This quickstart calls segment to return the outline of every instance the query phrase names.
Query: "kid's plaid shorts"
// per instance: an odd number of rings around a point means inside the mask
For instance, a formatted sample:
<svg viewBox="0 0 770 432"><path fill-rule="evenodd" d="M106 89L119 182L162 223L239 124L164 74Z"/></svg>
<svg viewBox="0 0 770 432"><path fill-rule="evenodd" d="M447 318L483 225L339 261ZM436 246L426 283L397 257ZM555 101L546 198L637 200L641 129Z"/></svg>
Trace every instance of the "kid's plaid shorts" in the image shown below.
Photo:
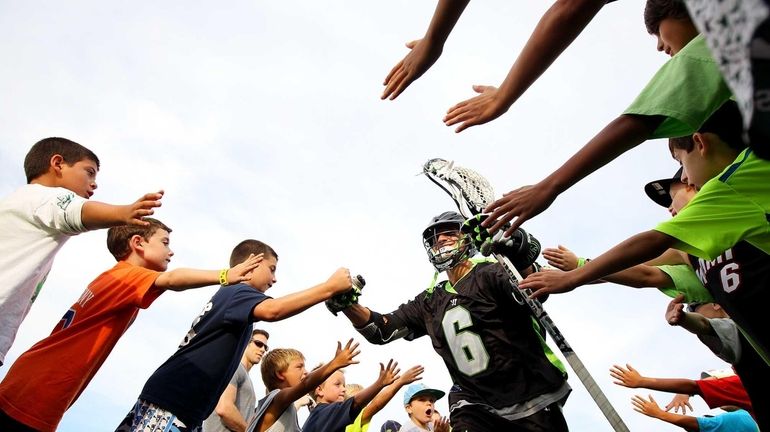
<svg viewBox="0 0 770 432"><path fill-rule="evenodd" d="M146 401L139 399L120 424L115 432L202 432L202 425L198 425L193 427L188 427L172 413Z"/></svg>

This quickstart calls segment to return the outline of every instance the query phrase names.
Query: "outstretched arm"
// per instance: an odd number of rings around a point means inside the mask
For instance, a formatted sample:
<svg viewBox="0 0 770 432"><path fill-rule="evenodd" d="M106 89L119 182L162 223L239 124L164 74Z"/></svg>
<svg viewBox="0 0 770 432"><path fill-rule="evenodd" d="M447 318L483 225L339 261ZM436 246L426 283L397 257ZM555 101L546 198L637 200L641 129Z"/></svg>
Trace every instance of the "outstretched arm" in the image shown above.
<svg viewBox="0 0 770 432"><path fill-rule="evenodd" d="M217 270L204 270L181 268L161 273L156 280L154 284L156 288L177 291L183 291L188 289L219 284L221 271ZM251 271L256 268L263 259L263 253L256 256L252 254L245 260L241 263L227 270L225 276L228 284L233 284L245 281L249 279Z"/></svg>
<svg viewBox="0 0 770 432"><path fill-rule="evenodd" d="M411 50L401 61L394 66L383 82L385 87L381 99L395 99L414 81L427 71L441 55L445 42L470 0L439 0L428 30L423 38L407 43L407 47Z"/></svg>
<svg viewBox="0 0 770 432"><path fill-rule="evenodd" d="M659 419L683 428L688 431L699 431L699 425L696 417L681 415L664 411L659 407L651 395L649 395L649 400L637 395L632 398L632 402L635 411L639 412L648 416Z"/></svg>
<svg viewBox="0 0 770 432"><path fill-rule="evenodd" d="M505 113L531 85L574 40L604 5L606 0L557 0L542 17L500 87L474 85L472 89L480 95L459 103L449 109L443 120L447 126L459 124L455 131L459 133L469 127L486 123L495 119Z"/></svg>
<svg viewBox="0 0 770 432"><path fill-rule="evenodd" d="M382 389L363 410L362 420L361 424L364 425L370 422L374 416L376 414L383 409L402 387L421 379L421 375L424 371L424 367L420 366L415 366L405 371L396 381Z"/></svg>
<svg viewBox="0 0 770 432"><path fill-rule="evenodd" d="M343 311L358 332L371 343L379 345L385 344L409 334L411 330L402 321L392 314L382 315L367 308L359 304L356 304Z"/></svg>
<svg viewBox="0 0 770 432"><path fill-rule="evenodd" d="M93 201L89 201L83 204L81 211L81 219L84 226L90 230L122 225L141 225L146 226L150 222L142 221L143 217L150 216L154 213L154 208L161 206L161 199L164 193L163 191L152 193L148 193L144 195L132 204L124 205L114 205Z"/></svg>
<svg viewBox="0 0 770 432"><path fill-rule="evenodd" d="M345 268L340 268L325 282L305 290L293 293L279 298L271 299L266 299L253 308L253 316L261 321L276 321L284 319L297 314L316 304L320 303L332 297L333 295L345 292L351 288L352 282L350 275L349 270Z"/></svg>
<svg viewBox="0 0 770 432"><path fill-rule="evenodd" d="M501 198L488 205L484 212L491 212L490 217L481 224L494 232L503 227L508 221L512 225L505 231L509 236L523 223L548 208L558 195L582 179L610 162L620 155L648 139L665 117L658 116L645 116L624 114L614 120L557 170L535 185L522 187L507 193Z"/></svg>
<svg viewBox="0 0 770 432"><path fill-rule="evenodd" d="M398 367L398 363L391 359L386 366L380 363L380 371L378 377L374 383L358 392L353 397L353 409L361 410L385 387L395 382L399 377L400 370Z"/></svg>
<svg viewBox="0 0 770 432"><path fill-rule="evenodd" d="M675 326L680 326L692 333L698 335L716 335L716 333L706 317L700 314L687 312L684 309L684 295L681 294L676 297L668 304L665 316L668 323Z"/></svg>
<svg viewBox="0 0 770 432"><path fill-rule="evenodd" d="M700 394L700 390L696 382L693 380L682 378L652 378L643 376L628 363L625 368L615 364L610 370L611 377L615 379L614 383L621 386L629 388L642 388L673 393L694 395L695 394Z"/></svg>
<svg viewBox="0 0 770 432"><path fill-rule="evenodd" d="M568 272L540 272L529 275L518 287L532 290L532 298L546 294L569 292L577 287L598 279L603 279L608 275L647 261L661 254L674 244L675 238L654 230L650 230L636 235L623 242L581 267Z"/></svg>

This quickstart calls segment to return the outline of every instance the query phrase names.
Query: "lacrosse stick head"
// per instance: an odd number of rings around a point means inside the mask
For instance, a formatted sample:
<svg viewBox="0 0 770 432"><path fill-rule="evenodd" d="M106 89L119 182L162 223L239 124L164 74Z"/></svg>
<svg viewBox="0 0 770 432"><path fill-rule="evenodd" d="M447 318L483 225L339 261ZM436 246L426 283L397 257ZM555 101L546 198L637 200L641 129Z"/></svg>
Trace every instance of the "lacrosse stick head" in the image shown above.
<svg viewBox="0 0 770 432"><path fill-rule="evenodd" d="M457 212L449 211L432 218L429 224L422 234L423 243L430 261L438 272L446 271L465 261L477 253L469 234L462 232L462 226L466 218Z"/></svg>
<svg viewBox="0 0 770 432"><path fill-rule="evenodd" d="M453 162L438 158L434 158L425 163L423 167L423 173L431 180L447 192L454 200L460 211L466 218L479 213L494 200L494 190L486 179L476 172L467 168L456 166Z"/></svg>

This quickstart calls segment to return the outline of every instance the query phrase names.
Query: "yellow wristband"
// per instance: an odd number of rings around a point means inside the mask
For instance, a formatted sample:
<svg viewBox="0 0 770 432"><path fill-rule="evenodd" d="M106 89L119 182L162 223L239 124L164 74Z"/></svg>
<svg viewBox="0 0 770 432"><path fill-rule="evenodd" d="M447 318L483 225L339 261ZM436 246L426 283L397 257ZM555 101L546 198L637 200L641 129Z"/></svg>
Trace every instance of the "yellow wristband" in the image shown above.
<svg viewBox="0 0 770 432"><path fill-rule="evenodd" d="M229 270L230 269L226 268L220 271L219 276L219 281L220 285L228 285L228 283L227 274Z"/></svg>
<svg viewBox="0 0 770 432"><path fill-rule="evenodd" d="M581 267L585 265L587 262L591 262L589 258L578 258L577 265L577 267Z"/></svg>

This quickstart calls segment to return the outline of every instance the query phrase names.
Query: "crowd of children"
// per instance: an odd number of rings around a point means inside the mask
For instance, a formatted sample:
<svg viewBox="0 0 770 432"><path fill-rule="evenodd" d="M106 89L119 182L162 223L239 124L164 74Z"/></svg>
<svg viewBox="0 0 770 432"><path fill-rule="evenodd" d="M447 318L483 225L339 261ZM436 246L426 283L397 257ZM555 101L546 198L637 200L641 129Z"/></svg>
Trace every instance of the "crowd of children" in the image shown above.
<svg viewBox="0 0 770 432"><path fill-rule="evenodd" d="M220 284L174 352L149 378L123 420L115 419L118 431L367 431L375 416L402 390L406 421L384 423L382 430L447 432L569 430L562 408L571 391L566 371L545 342L543 330L528 308L517 300L505 271L494 261L474 258L483 241L467 233L469 222L453 211L435 215L421 235L431 264L447 277L385 315L360 305L361 288L343 267L315 286L274 299L265 293L276 281L277 251L261 241L247 238L232 249L229 266L219 270L171 269L170 228L153 216L163 197L163 191L148 193L132 204L114 205L91 201L100 165L98 157L84 146L63 138L45 138L32 146L23 163L28 183L0 201L0 270L5 277L0 292L0 365L8 369L0 385L0 431L54 431L139 314L164 293ZM733 365L734 376L696 380L644 377L629 364L609 370L617 385L679 393L664 410L651 397L633 396L636 411L693 431L770 431L770 341L762 316L770 282L770 130L769 105L770 11L767 0L720 2L704 0L647 0L644 15L647 31L658 38L658 49L671 56L628 108L563 165L536 185L518 188L488 206L489 218L472 221L494 232L503 229L508 237L494 237L492 251L506 256L526 278L518 286L536 297L568 292L588 283L611 282L634 287L655 287L672 298L665 319L695 334L715 355ZM670 210L671 218L592 259L580 258L561 245L542 254L555 269L542 272L537 262L539 242L519 226L548 208L560 193L630 149L653 138L668 138L670 155L682 166L673 178L650 182L645 189L652 200ZM268 349L268 334L253 324L287 319L323 301L333 313L342 312L368 343L383 344L428 336L454 382L448 392L418 384L425 367L416 365L402 372L394 359L382 362L370 386L346 387L344 368L357 364L358 342L338 343L333 359L307 373L304 354L292 348ZM449 109L444 121L460 130L499 118L584 28L604 4L603 0L556 1L540 22L500 87L474 86L479 95ZM50 335L27 350L10 366L2 364L18 330L41 290L57 253L72 235L107 227L107 248L118 263L95 278L62 316ZM394 99L433 65L469 1L440 0L425 37L406 44L410 51L387 75L382 98ZM700 394L710 405L727 411L714 417L686 415L687 397ZM247 372L259 363L267 395L258 398ZM433 404L448 395L449 418L439 416ZM307 421L299 428L298 407L311 407Z"/></svg>

